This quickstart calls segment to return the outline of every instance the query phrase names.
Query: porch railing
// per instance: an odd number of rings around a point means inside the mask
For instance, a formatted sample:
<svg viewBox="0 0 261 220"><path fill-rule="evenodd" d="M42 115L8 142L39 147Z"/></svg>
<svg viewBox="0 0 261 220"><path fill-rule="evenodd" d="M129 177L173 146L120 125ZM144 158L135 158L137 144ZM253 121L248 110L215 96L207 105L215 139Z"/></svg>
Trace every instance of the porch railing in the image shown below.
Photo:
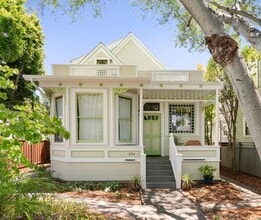
<svg viewBox="0 0 261 220"><path fill-rule="evenodd" d="M181 188L181 179L182 167L182 163L183 157L182 159L182 154L179 154L176 147L174 140L174 138L173 133L170 133L169 142L169 155L170 159L176 182L176 188L179 189Z"/></svg>

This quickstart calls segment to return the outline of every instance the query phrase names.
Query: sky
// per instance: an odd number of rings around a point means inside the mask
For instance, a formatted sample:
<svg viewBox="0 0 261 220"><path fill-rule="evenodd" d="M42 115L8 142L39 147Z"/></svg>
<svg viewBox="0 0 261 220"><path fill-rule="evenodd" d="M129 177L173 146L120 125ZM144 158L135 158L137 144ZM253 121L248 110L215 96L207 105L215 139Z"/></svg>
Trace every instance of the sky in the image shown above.
<svg viewBox="0 0 261 220"><path fill-rule="evenodd" d="M126 0L115 0L108 3L102 7L102 17L94 18L91 9L83 19L81 16L75 21L68 15L64 15L57 13L54 15L47 9L43 13L38 13L45 37L45 61L44 63L47 75L51 74L51 64L68 64L71 59L78 57L89 52L101 41L106 45L125 36L131 31L168 69L183 70L196 69L196 64L206 65L210 57L209 51L202 53L190 52L185 48L175 47L175 24L165 25L159 25L155 18L151 14L144 17L144 13L137 7L131 6L130 1ZM34 7L33 2L29 6ZM39 8L35 7L39 11Z"/></svg>

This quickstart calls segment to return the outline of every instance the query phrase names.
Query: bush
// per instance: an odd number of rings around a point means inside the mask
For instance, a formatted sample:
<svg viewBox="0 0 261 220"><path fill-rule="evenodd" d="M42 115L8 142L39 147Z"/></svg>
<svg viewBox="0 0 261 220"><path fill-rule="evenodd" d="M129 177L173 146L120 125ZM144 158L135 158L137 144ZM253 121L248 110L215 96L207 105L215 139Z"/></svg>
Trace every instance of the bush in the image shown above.
<svg viewBox="0 0 261 220"><path fill-rule="evenodd" d="M76 191L83 190L101 190L116 191L120 188L120 184L117 182L66 182L64 185L64 190L67 191L78 190Z"/></svg>
<svg viewBox="0 0 261 220"><path fill-rule="evenodd" d="M194 181L192 180L190 175L188 174L184 174L182 177L182 189L186 190L187 189L191 189L193 187Z"/></svg>

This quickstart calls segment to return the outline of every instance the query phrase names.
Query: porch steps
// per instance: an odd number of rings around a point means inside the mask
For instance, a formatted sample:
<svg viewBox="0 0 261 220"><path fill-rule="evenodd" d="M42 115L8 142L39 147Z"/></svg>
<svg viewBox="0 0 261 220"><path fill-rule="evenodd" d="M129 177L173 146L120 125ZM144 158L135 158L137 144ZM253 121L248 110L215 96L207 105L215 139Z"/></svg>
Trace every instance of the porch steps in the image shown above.
<svg viewBox="0 0 261 220"><path fill-rule="evenodd" d="M147 188L155 189L156 188L166 188L170 189L171 188L175 188L176 186L174 175L172 169L171 164L168 157L153 157L147 156L146 165L146 176Z"/></svg>

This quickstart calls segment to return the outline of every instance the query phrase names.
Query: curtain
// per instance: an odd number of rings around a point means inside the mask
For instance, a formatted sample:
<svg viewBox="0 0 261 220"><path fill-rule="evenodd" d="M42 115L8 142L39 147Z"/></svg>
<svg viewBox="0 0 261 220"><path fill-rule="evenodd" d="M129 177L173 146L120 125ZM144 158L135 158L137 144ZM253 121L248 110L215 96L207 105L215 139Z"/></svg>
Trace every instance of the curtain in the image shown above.
<svg viewBox="0 0 261 220"><path fill-rule="evenodd" d="M77 108L78 130L78 140L83 140L89 142L99 142L103 140L103 98L102 94L78 94L77 97Z"/></svg>

